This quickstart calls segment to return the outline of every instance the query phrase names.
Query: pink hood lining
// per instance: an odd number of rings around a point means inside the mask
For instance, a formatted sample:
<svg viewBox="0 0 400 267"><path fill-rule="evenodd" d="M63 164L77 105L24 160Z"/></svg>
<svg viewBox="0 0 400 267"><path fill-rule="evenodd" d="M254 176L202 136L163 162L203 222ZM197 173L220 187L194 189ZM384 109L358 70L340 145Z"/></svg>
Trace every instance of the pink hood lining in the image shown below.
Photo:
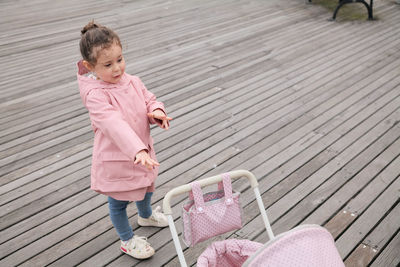
<svg viewBox="0 0 400 267"><path fill-rule="evenodd" d="M78 73L79 75L83 75L89 73L89 71L83 64L83 60L80 60L77 64L78 69Z"/></svg>

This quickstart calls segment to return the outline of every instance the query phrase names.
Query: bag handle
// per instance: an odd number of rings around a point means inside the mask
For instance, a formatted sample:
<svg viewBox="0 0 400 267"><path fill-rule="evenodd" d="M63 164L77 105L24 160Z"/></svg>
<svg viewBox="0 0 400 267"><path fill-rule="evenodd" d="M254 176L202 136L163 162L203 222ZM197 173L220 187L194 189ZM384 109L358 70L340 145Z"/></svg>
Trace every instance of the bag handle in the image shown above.
<svg viewBox="0 0 400 267"><path fill-rule="evenodd" d="M201 187L198 181L196 181L191 183L193 197L194 199L194 204L197 212L200 213L204 213L204 202L203 193L201 189Z"/></svg>
<svg viewBox="0 0 400 267"><path fill-rule="evenodd" d="M192 188L192 191L190 192L189 197L192 197L194 201L195 209L196 207L197 212L202 213L204 212L204 202L203 193L201 189L200 183L197 181L195 181L190 184ZM229 173L225 173L223 174L222 175L222 182L218 183L218 188L219 188L223 187L225 199L225 205L229 205L233 204L231 179Z"/></svg>
<svg viewBox="0 0 400 267"><path fill-rule="evenodd" d="M223 184L223 182L221 181L219 182L218 183L218 189L216 190L220 191L224 189ZM192 191L189 191L189 200L194 200L193 193Z"/></svg>
<svg viewBox="0 0 400 267"><path fill-rule="evenodd" d="M230 205L233 204L232 192L232 188L231 179L229 173L226 173L222 174L222 181L224 190L225 202L226 205Z"/></svg>

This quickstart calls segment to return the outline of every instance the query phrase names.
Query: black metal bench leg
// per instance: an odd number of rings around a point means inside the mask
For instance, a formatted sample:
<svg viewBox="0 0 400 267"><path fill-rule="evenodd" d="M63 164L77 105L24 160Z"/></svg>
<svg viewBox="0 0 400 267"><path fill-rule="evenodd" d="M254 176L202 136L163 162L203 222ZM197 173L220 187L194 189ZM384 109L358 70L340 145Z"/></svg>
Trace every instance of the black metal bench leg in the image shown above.
<svg viewBox="0 0 400 267"><path fill-rule="evenodd" d="M373 20L373 0L370 0L370 4L368 5L367 3L368 14L368 18L369 20Z"/></svg>
<svg viewBox="0 0 400 267"><path fill-rule="evenodd" d="M352 3L349 1L339 1L339 3L335 10L333 15L332 20L336 20L336 17L339 10L343 5L347 3Z"/></svg>
<svg viewBox="0 0 400 267"><path fill-rule="evenodd" d="M373 0L370 0L370 4L366 3L366 1L362 0L339 0L339 3L335 10L333 15L332 20L335 20L336 18L337 13L342 6L348 3L352 3L356 2L363 3L367 9L368 11L368 18L369 20L373 20Z"/></svg>

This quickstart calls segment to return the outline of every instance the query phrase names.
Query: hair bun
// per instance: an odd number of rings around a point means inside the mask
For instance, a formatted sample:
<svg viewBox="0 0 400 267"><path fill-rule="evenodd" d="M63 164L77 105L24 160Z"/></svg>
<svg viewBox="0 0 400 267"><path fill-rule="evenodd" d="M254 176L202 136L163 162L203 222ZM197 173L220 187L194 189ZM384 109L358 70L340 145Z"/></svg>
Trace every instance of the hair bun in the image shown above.
<svg viewBox="0 0 400 267"><path fill-rule="evenodd" d="M101 26L93 22L95 21L93 20L91 21L85 26L84 27L81 31L82 36L83 35L88 31L92 29L98 28Z"/></svg>

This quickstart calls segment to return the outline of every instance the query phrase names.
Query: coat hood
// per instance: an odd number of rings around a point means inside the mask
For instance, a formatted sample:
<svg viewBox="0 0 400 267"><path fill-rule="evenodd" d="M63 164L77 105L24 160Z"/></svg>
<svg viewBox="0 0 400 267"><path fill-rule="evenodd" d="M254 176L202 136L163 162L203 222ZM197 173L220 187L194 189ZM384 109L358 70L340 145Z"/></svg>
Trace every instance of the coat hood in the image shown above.
<svg viewBox="0 0 400 267"><path fill-rule="evenodd" d="M127 74L125 73L124 73L119 82L114 84L112 83L108 83L101 80L96 80L85 75L91 72L83 65L83 61L81 59L77 64L78 69L77 76L78 83L81 97L82 98L85 105L86 105L86 98L88 94L91 90L102 89L107 89L120 88L129 84L130 80Z"/></svg>

